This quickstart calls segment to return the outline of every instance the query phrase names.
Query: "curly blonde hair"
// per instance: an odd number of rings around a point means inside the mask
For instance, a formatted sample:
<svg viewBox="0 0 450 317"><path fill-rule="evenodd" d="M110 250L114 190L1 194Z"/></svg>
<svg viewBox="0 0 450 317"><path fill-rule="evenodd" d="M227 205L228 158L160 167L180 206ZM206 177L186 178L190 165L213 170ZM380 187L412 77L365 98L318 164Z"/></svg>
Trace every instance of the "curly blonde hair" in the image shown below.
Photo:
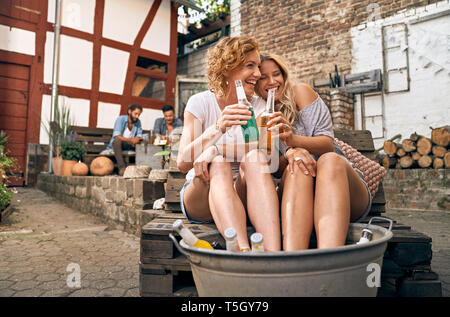
<svg viewBox="0 0 450 317"><path fill-rule="evenodd" d="M261 54L261 64L265 61L270 60L274 62L279 68L282 74L284 81L284 87L281 93L278 101L276 101L275 107L275 111L280 111L289 122L293 124L298 117L298 112L295 100L293 88L292 84L290 80L288 70L286 65L282 57L274 54ZM255 88L255 91L258 96L262 97L261 88L258 83Z"/></svg>
<svg viewBox="0 0 450 317"><path fill-rule="evenodd" d="M210 90L220 97L224 96L228 86L227 82L224 75L224 72L231 71L242 65L244 62L247 54L255 50L259 51L259 46L258 42L255 38L246 36L238 36L236 37L225 37L220 40L217 45L208 51L208 59L207 63L206 74L208 81L208 85Z"/></svg>

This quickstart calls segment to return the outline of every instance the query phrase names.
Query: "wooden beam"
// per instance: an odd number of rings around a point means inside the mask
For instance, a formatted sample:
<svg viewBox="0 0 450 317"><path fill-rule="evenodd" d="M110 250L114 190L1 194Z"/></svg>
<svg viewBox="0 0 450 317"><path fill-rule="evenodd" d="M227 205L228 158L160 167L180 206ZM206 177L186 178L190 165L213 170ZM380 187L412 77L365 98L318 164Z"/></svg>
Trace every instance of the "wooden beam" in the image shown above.
<svg viewBox="0 0 450 317"><path fill-rule="evenodd" d="M95 12L94 19L94 36L93 47L92 88L91 86L92 91L90 100L89 123L89 127L96 127L98 118L99 87L100 83L100 76L101 54L101 44L103 26L104 16L104 12L105 0L96 0Z"/></svg>
<svg viewBox="0 0 450 317"><path fill-rule="evenodd" d="M188 29L192 32L185 35L180 35L180 41L182 45L193 41L197 39L218 31L227 26L230 25L230 14L223 19L218 18L217 20L210 24L206 27L203 27L197 30L194 26Z"/></svg>
<svg viewBox="0 0 450 317"><path fill-rule="evenodd" d="M45 45L46 39L46 30L48 6L48 0L38 0L37 4L40 10L39 20L36 26L35 55L33 59L30 71L30 77L29 100L27 116L28 120L26 138L26 143L39 143L41 123L41 115L42 103L44 72Z"/></svg>
<svg viewBox="0 0 450 317"><path fill-rule="evenodd" d="M131 93L136 65L138 55L137 52L140 47L145 36L148 31L161 4L161 0L154 0L152 5L143 24L140 29L135 39L130 53L129 60L126 77L124 85L123 96L121 104L121 108L120 115L126 114L127 109L131 101Z"/></svg>
<svg viewBox="0 0 450 317"><path fill-rule="evenodd" d="M25 65L31 66L33 61L34 56L25 54L19 53L3 50L0 49L0 60L5 61L16 64ZM1 74L2 77L5 74Z"/></svg>
<svg viewBox="0 0 450 317"><path fill-rule="evenodd" d="M158 79L167 80L169 75L165 73L160 72L146 69L145 68L137 67L136 66L134 74L137 74L149 77Z"/></svg>

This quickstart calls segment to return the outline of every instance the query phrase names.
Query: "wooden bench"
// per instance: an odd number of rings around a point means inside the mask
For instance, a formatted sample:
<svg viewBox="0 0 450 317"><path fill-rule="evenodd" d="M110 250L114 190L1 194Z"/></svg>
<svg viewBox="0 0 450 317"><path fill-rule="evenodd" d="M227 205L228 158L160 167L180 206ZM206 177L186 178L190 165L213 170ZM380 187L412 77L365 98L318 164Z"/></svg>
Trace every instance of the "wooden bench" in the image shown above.
<svg viewBox="0 0 450 317"><path fill-rule="evenodd" d="M105 150L111 139L113 133L113 129L101 128L86 127L76 126L72 126L70 131L76 132L77 136L75 140L84 142L87 154L83 157L83 162L89 166L94 159L99 156L102 151ZM135 163L135 153L131 153L123 152L124 160L127 165ZM116 164L115 158L113 154L103 155L101 156L106 156L112 160ZM150 131L143 131L144 134Z"/></svg>
<svg viewBox="0 0 450 317"><path fill-rule="evenodd" d="M196 234L217 230L215 224L192 224L188 222L182 213L179 203L179 192L185 181L185 175L179 172L173 160L171 159L167 183L165 212L142 227L141 233L140 266L140 296L197 296L190 265L185 257L179 253L168 236L169 232L177 236L172 230L172 224L176 219L180 219ZM436 273L431 270L431 238L407 226L394 222L393 231L393 237L389 242L384 257L381 279L381 287L378 291L378 296L442 296L441 284ZM375 159L375 149L370 131L353 131L335 130L335 136L341 140L349 144L371 159ZM371 217L380 215L385 212L385 199L382 183L374 197L370 214L362 222L367 223ZM387 227L387 223L373 221L374 224Z"/></svg>

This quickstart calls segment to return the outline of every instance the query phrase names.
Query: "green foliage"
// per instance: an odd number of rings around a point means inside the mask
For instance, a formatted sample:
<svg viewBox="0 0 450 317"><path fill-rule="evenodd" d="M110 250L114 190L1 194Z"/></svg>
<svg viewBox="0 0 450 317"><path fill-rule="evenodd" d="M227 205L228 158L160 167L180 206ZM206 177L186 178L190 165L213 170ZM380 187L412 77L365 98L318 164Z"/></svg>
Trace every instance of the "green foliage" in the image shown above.
<svg viewBox="0 0 450 317"><path fill-rule="evenodd" d="M164 148L164 150L156 153L152 156L163 156L170 155L171 153L170 149L170 145L165 145Z"/></svg>
<svg viewBox="0 0 450 317"><path fill-rule="evenodd" d="M11 158L6 155L9 153L4 153L4 148L8 140L8 137L4 131L0 131L0 174L5 175L6 173L6 169L11 169L15 167L16 163L15 159ZM0 183L4 181L0 180Z"/></svg>
<svg viewBox="0 0 450 317"><path fill-rule="evenodd" d="M54 154L58 156L61 154L59 152L61 144L67 141L69 137L71 131L71 127L73 124L73 120L71 119L71 115L69 107L63 104L60 108L56 103L54 122L47 122L47 124L42 123L44 128L49 136L49 142L53 143Z"/></svg>
<svg viewBox="0 0 450 317"><path fill-rule="evenodd" d="M4 209L6 207L10 204L11 201L13 196L13 192L3 184L0 184L0 210Z"/></svg>
<svg viewBox="0 0 450 317"><path fill-rule="evenodd" d="M11 158L6 155L9 154L4 152L4 148L8 140L8 137L4 131L0 131L0 210L8 206L13 196L14 192L7 187L8 182L8 178L6 174L6 170L16 168L16 163L15 159Z"/></svg>
<svg viewBox="0 0 450 317"><path fill-rule="evenodd" d="M79 142L72 140L67 140L62 142L61 147L61 155L64 160L68 160L81 161L86 152L84 145L80 142Z"/></svg>
<svg viewBox="0 0 450 317"><path fill-rule="evenodd" d="M206 18L210 20L211 21L215 21L218 17L223 17L230 14L230 1L228 0L221 0L217 1L211 0L195 0L196 3L199 7L203 8L206 12Z"/></svg>

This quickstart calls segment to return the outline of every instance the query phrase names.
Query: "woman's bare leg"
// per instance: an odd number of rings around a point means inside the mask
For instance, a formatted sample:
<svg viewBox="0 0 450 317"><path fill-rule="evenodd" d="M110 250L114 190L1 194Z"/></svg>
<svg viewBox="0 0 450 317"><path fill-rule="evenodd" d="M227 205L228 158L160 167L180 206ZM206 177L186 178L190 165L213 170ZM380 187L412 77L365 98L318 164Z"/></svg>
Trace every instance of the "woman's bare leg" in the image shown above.
<svg viewBox="0 0 450 317"><path fill-rule="evenodd" d="M314 206L314 222L317 236L318 248L328 248L344 245L350 220L358 218L365 210L368 204L369 198L367 190L361 179L349 164L346 159L333 152L322 155L317 162L317 169L316 184Z"/></svg>
<svg viewBox="0 0 450 317"><path fill-rule="evenodd" d="M239 247L249 247L246 228L246 214L245 209L234 187L233 181L233 177L230 163L226 162L222 156L217 156L210 165L209 171L210 173L210 188L208 200L212 216L219 231L222 235L227 228L232 227L236 230Z"/></svg>
<svg viewBox="0 0 450 317"><path fill-rule="evenodd" d="M273 182L265 156L257 150L253 150L246 155L241 165L241 176L243 176L245 187L245 199L242 201L247 201L247 209L249 217L256 231L262 234L264 239L264 248L268 251L279 251L281 247L280 230L279 204L275 186Z"/></svg>
<svg viewBox="0 0 450 317"><path fill-rule="evenodd" d="M208 201L210 186L198 177L194 177L190 184L186 187L183 197L184 206L189 217L196 220L203 221L211 221L212 217Z"/></svg>
<svg viewBox="0 0 450 317"><path fill-rule="evenodd" d="M283 240L283 250L287 251L308 249L313 226L314 178L309 175L305 175L296 164L292 175L288 167L284 171L279 190L282 192L281 213L282 232Z"/></svg>

